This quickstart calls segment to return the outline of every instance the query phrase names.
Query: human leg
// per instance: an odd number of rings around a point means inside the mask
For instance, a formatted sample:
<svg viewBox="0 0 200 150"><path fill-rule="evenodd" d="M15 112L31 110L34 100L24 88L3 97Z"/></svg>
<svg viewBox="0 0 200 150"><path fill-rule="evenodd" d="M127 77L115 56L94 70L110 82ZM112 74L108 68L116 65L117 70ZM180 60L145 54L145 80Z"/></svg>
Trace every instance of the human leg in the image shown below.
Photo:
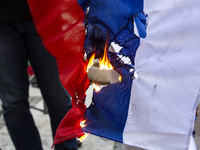
<svg viewBox="0 0 200 150"><path fill-rule="evenodd" d="M29 110L28 95L28 78L26 70L27 66L27 56L25 46L24 48L23 38L18 31L19 24L11 23L4 23L0 22L0 97L2 100L2 104L4 112L4 117L6 125L12 140L17 150L42 150L39 134L35 125L31 114Z"/></svg>
<svg viewBox="0 0 200 150"><path fill-rule="evenodd" d="M27 43L29 58L39 85L42 95L47 105L50 117L53 136L55 136L55 133L58 126L61 121L65 115L71 107L71 104L70 97L67 92L63 87L60 81L58 73L57 65L55 59L44 47L39 37L36 32L34 27L31 23L27 30L28 32L26 33L28 38L27 39L26 43ZM77 148L76 143L76 139L73 139L62 143L55 146L55 150L76 150Z"/></svg>

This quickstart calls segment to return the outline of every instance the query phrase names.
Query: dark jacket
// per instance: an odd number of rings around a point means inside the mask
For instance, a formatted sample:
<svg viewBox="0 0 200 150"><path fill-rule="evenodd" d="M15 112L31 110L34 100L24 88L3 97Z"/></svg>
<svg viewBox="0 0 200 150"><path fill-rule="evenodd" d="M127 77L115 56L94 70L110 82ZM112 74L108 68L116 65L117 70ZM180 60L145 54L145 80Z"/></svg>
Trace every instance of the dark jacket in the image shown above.
<svg viewBox="0 0 200 150"><path fill-rule="evenodd" d="M28 4L26 0L0 0L0 21L7 22L24 21L31 21L31 16L30 16Z"/></svg>

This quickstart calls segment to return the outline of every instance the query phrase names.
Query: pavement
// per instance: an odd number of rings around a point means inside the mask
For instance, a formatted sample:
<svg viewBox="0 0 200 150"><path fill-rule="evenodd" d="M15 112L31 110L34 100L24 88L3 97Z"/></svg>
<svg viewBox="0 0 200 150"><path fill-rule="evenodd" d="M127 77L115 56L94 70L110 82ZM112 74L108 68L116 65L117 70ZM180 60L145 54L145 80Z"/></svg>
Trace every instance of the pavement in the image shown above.
<svg viewBox="0 0 200 150"><path fill-rule="evenodd" d="M40 92L38 88L33 88L35 87L30 86L30 92L29 90L30 97L29 102L30 100L30 106L35 108L37 109L30 109L35 121L36 125L38 128L41 138L44 150L50 150L53 142L52 139L51 131L50 126L50 122L48 114L44 114L41 110L45 109L44 108L43 100ZM78 149L81 150L121 150L121 143L116 142L103 138L93 135L89 134L87 138L83 141L82 146ZM2 115L0 117L0 150L15 150L15 149L12 142L10 138ZM90 87L86 93L88 96L86 100L87 101L86 105L89 105L91 101L92 95L92 88ZM2 110L1 106L0 108L0 112Z"/></svg>
<svg viewBox="0 0 200 150"><path fill-rule="evenodd" d="M41 138L44 150L50 150L51 148L52 143L52 139L49 120L48 114L44 114L44 113L35 109L31 109L36 125L38 128ZM116 142L103 138L93 135L89 134L87 138L84 140L82 146L78 149L81 150L122 150L122 145L123 144ZM0 117L0 150L13 150L15 149L12 143L7 130L4 122L2 114ZM39 109L43 109L44 107L43 101L39 89L34 87L30 86L30 104L31 106ZM196 123L195 127L196 133L195 140L197 148L197 150L200 150L200 110L199 108L198 115L199 113L199 118ZM90 86L86 93L87 94L86 103L87 107L91 102L92 96L92 86ZM0 112L2 110L1 106L0 108Z"/></svg>

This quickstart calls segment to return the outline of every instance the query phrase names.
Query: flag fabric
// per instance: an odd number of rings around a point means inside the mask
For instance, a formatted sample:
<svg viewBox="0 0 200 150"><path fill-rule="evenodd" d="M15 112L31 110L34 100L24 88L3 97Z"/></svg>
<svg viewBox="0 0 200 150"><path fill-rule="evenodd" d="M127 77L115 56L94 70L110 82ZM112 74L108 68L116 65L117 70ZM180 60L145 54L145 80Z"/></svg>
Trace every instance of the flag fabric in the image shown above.
<svg viewBox="0 0 200 150"><path fill-rule="evenodd" d="M194 128L195 114L199 100L200 84L200 70L199 66L200 62L199 40L200 32L199 26L200 22L197 18L199 18L200 5L200 1L192 0L187 0L183 2L182 0L170 0L166 1L152 0L153 1L144 0L144 12L148 14L147 23L148 23L146 39L142 39L135 58L135 74L137 74L137 78L133 80L127 121L123 133L123 142L129 145L133 145L152 150L179 150L188 149L190 138Z"/></svg>
<svg viewBox="0 0 200 150"><path fill-rule="evenodd" d="M85 29L84 24L85 14L83 10L76 0L67 1L65 0L44 0L38 1L32 0L28 0L29 5L31 13L35 23L36 28L41 37L44 44L48 51L56 58L59 71L60 80L72 98L72 108L64 118L61 122L57 130L58 130L54 139L54 144L60 143L66 140L80 136L84 135L84 133L81 129L79 125L84 116L86 108L84 104L85 92L89 85L89 80L86 71L86 67L87 61L84 60L84 54L85 52L83 47L84 43L85 33Z"/></svg>
<svg viewBox="0 0 200 150"><path fill-rule="evenodd" d="M54 140L54 144L62 142L71 138L78 137L84 134L83 131L100 136L129 145L152 150L184 150L188 149L192 132L194 128L195 113L200 97L200 53L199 49L200 45L199 37L200 33L200 22L198 18L200 17L200 1L196 0L170 0L166 1L152 0L88 0L73 0L69 1L63 0L43 0L39 2L32 0L28 0L29 4L38 32L41 36L46 47L57 59L61 80L64 86L72 97L72 103L73 107L64 118L59 126ZM85 92L89 84L89 82L86 71L87 62L83 59L85 51L89 59L94 52L97 58L101 58L103 54L106 43L110 44L112 41L123 48L117 53L108 52L108 56L113 67L122 77L122 81L105 87L99 92L93 92L93 100L90 106L86 109L84 104ZM81 129L79 124L82 119L86 119L86 126ZM121 61L122 56L130 59L128 63Z"/></svg>

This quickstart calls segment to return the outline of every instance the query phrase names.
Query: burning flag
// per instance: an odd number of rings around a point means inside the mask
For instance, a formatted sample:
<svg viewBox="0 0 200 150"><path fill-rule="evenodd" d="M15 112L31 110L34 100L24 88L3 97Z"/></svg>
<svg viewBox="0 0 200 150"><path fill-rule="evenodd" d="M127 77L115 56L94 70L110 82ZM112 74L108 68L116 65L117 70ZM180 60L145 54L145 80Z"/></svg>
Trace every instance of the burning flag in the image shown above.
<svg viewBox="0 0 200 150"><path fill-rule="evenodd" d="M199 66L200 62L200 51L198 50L200 46L199 37L200 32L199 28L200 24L199 18L200 2L196 0L175 0L162 1L158 0L94 0L87 1L83 0L73 0L69 1L65 0L41 0L38 4L33 0L28 0L36 25L38 31L41 36L46 47L57 59L61 80L64 86L72 97L72 108L59 125L54 142L56 144L75 137L79 137L84 135L83 130L87 132L130 145L153 150L182 150L188 148L194 125L196 107L199 101L200 85L200 70ZM98 92L93 92L93 101L90 107L86 109L84 104L85 96L85 92L90 84L87 75L87 65L90 58L97 58L101 59L105 53L112 67L120 74L122 78L121 82L112 84L103 88ZM118 52L112 53L103 49L110 46L112 41L123 48ZM85 118L86 126L81 129L80 124ZM86 51L88 61L84 61L84 55ZM122 60L125 56L129 59L128 63Z"/></svg>

